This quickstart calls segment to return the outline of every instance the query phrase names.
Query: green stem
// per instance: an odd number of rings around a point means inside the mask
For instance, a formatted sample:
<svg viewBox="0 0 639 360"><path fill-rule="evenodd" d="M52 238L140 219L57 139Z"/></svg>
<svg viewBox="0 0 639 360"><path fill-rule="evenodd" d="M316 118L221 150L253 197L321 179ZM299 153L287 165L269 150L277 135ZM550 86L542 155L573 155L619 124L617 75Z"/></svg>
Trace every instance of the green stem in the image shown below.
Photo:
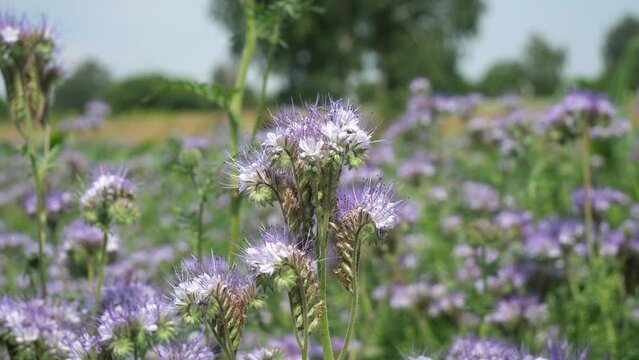
<svg viewBox="0 0 639 360"><path fill-rule="evenodd" d="M95 264L95 259L93 255L87 255L87 271L88 283L89 283L91 287L94 281L94 274L95 268L94 270Z"/></svg>
<svg viewBox="0 0 639 360"><path fill-rule="evenodd" d="M589 258L591 262L596 258L596 251L593 236L593 218L591 196L592 183L590 165L590 129L588 125L586 125L583 133L582 150L582 166L585 198L584 203L585 228L586 234L586 239L589 252Z"/></svg>
<svg viewBox="0 0 639 360"><path fill-rule="evenodd" d="M205 201L201 198L199 202L198 215L197 239L197 257L201 259L202 259L203 253L203 214Z"/></svg>
<svg viewBox="0 0 639 360"><path fill-rule="evenodd" d="M264 111L265 106L266 90L273 60L280 32L280 25L281 19L278 15L278 19L268 40L269 48L266 63L262 75L261 89L257 109L257 117L253 129L251 139L252 144L255 140L256 136L261 126L263 118L262 114Z"/></svg>
<svg viewBox="0 0 639 360"><path fill-rule="evenodd" d="M244 0L244 14L246 26L245 33L245 40L240 62L240 66L236 78L234 86L235 93L232 97L229 108L230 128L230 152L232 157L236 157L239 149L239 132L245 84L247 72L257 43L257 36L255 12L255 4L254 0ZM240 240L240 205L241 199L238 194L234 194L231 200L230 229L229 233L230 239L229 259L231 266L235 263L235 252Z"/></svg>
<svg viewBox="0 0 639 360"><path fill-rule="evenodd" d="M292 324L293 330L298 347L302 355L303 358L304 356L304 346L297 330L297 322L295 317L294 304L292 298L292 297L289 293L289 302L291 317Z"/></svg>
<svg viewBox="0 0 639 360"><path fill-rule="evenodd" d="M344 360L348 354L350 341L353 335L358 314L359 296L359 266L361 247L361 240L359 236L359 229L356 235L356 242L354 251L353 274L353 289L351 300L350 314L346 334L342 348L339 355L338 360Z"/></svg>
<svg viewBox="0 0 639 360"><path fill-rule="evenodd" d="M330 214L324 205L320 205L318 200L317 218L318 254L318 265L320 292L320 298L323 302L325 307L320 320L322 343L325 360L334 360L331 342L328 318L327 285L327 265L326 260L327 256L326 252L327 248L328 235L329 217Z"/></svg>
<svg viewBox="0 0 639 360"><path fill-rule="evenodd" d="M108 233L106 229L103 229L103 240L101 250L101 257L100 262L97 282L94 297L92 309L92 318L96 318L99 306L102 286L104 279L104 273L106 265L106 261L108 256L107 251Z"/></svg>
<svg viewBox="0 0 639 360"><path fill-rule="evenodd" d="M36 189L37 228L38 238L38 268L41 288L40 288L42 297L47 297L47 288L45 264L44 249L46 242L46 231L47 215L44 200L44 178L43 180L44 172L40 171L37 160L34 153L30 152L29 156L35 181Z"/></svg>

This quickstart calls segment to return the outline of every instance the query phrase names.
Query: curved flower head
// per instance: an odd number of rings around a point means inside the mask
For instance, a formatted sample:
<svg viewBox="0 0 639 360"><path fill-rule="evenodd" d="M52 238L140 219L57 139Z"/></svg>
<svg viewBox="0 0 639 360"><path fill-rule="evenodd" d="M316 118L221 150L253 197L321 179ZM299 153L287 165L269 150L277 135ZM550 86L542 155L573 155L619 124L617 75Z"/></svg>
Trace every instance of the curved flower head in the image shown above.
<svg viewBox="0 0 639 360"><path fill-rule="evenodd" d="M126 176L126 172L122 170L118 171L111 171L104 169L100 169L94 176L90 185L80 197L80 204L83 215L89 224L98 224L102 226L107 227L114 223L120 223L124 224L132 222L137 216L137 208L135 203L137 198L137 191L136 187Z"/></svg>
<svg viewBox="0 0 639 360"><path fill-rule="evenodd" d="M259 205L266 205L271 203L276 197L273 186L275 180L276 170L272 165L263 149L249 149L240 153L230 164L233 169L233 175L236 179L236 184L240 193L245 195L253 202Z"/></svg>
<svg viewBox="0 0 639 360"><path fill-rule="evenodd" d="M177 275L178 281L173 290L174 305L178 314L188 323L202 323L207 324L220 344L230 349L235 353L238 347L248 309L252 301L255 290L255 286L251 279L242 278L236 270L232 268L221 258L213 256L202 260L194 259L182 262L181 270Z"/></svg>
<svg viewBox="0 0 639 360"><path fill-rule="evenodd" d="M402 201L395 201L396 189L393 183L386 184L380 181L374 184L370 180L361 190L353 190L352 193L342 196L338 200L338 218L343 218L355 212L360 212L366 215L373 224L378 232L384 232L390 230L399 224L400 220L399 210L403 203ZM362 219L365 223L368 219Z"/></svg>
<svg viewBox="0 0 639 360"><path fill-rule="evenodd" d="M286 228L271 228L262 230L261 240L255 241L245 250L245 256L246 262L258 283L266 288L273 287L279 291L284 290L288 292L292 304L298 330L302 332L305 318L309 319L309 331L318 324L320 315L323 310L323 303L319 297L319 286L312 262L306 251L302 250L299 245L293 242L293 238Z"/></svg>
<svg viewBox="0 0 639 360"><path fill-rule="evenodd" d="M262 230L261 235L261 241L256 241L244 250L245 260L250 269L256 274L269 276L273 274L288 261L298 254L301 251L294 245L290 241L287 229L283 228L270 228Z"/></svg>

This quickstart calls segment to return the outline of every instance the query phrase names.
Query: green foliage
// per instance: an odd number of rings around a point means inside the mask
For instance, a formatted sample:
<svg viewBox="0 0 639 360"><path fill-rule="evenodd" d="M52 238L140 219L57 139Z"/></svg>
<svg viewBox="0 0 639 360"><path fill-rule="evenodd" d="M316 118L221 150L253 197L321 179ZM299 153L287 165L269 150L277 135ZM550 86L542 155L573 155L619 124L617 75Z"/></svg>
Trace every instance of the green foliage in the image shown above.
<svg viewBox="0 0 639 360"><path fill-rule="evenodd" d="M612 74L610 90L617 101L623 101L629 91L634 91L639 84L639 33L627 45L623 54Z"/></svg>
<svg viewBox="0 0 639 360"><path fill-rule="evenodd" d="M110 75L107 69L99 63L93 60L87 60L78 66L70 76L56 88L55 96L54 109L60 111L72 111L80 113L83 111L86 103L92 100L102 98L105 94L111 81Z"/></svg>
<svg viewBox="0 0 639 360"><path fill-rule="evenodd" d="M533 35L530 39L524 51L524 67L533 89L536 95L550 95L557 91L561 85L564 62L566 57L563 49L559 48L555 48L544 39L538 35Z"/></svg>
<svg viewBox="0 0 639 360"><path fill-rule="evenodd" d="M480 15L485 7L482 0L458 0L450 1L440 0L425 2L401 1L349 1L331 0L315 3L322 9L321 13L304 13L294 22L282 26L282 40L288 46L275 54L274 71L284 76L287 81L280 97L287 100L291 98L315 99L318 93L329 93L336 97L341 97L353 91L352 87L355 77L362 72L371 71L383 74L379 79L380 86L379 99L389 100L393 90L404 88L411 79L419 75L427 76L435 88L447 91L461 90L466 86L457 69L457 61L461 46L465 40L475 35ZM242 22L239 3L235 1L213 1L212 14L235 34L241 34ZM367 56L375 61L363 61ZM237 54L238 46L234 45L233 49Z"/></svg>
<svg viewBox="0 0 639 360"><path fill-rule="evenodd" d="M211 88L209 93L203 86L183 80L170 79L162 75L156 74L139 75L128 78L114 84L108 89L106 97L114 111L118 112L140 108L149 109L182 110L189 109L210 109L212 106L211 102L216 99L220 92L216 92Z"/></svg>
<svg viewBox="0 0 639 360"><path fill-rule="evenodd" d="M494 64L488 69L479 84L479 90L484 94L492 96L500 95L506 93L519 93L528 83L525 70L522 64L516 61L502 61Z"/></svg>
<svg viewBox="0 0 639 360"><path fill-rule="evenodd" d="M611 71L619 64L623 57L627 47L634 37L639 36L639 19L631 16L627 16L623 18L610 29L608 33L602 51L604 56L607 72Z"/></svg>

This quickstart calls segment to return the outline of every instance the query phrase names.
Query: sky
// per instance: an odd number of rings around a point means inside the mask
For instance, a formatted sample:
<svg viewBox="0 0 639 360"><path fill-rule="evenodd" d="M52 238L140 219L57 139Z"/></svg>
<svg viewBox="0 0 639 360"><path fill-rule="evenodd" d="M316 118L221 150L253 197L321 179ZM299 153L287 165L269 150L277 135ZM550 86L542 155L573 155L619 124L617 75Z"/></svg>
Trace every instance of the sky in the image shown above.
<svg viewBox="0 0 639 360"><path fill-rule="evenodd" d="M141 72L160 71L201 81L208 81L215 66L230 61L228 52L230 36L221 26L213 22L208 15L209 0L1 0L0 8L37 16L46 15L62 42L61 56L63 65L69 69L88 57L98 59L118 78ZM601 50L607 30L625 14L632 14L639 17L639 0L487 0L487 11L481 20L479 35L466 46L460 66L463 73L475 80L496 60L519 58L527 39L534 33L539 33L553 44L565 48L568 53L566 73L571 76L593 76L599 73L603 65Z"/></svg>

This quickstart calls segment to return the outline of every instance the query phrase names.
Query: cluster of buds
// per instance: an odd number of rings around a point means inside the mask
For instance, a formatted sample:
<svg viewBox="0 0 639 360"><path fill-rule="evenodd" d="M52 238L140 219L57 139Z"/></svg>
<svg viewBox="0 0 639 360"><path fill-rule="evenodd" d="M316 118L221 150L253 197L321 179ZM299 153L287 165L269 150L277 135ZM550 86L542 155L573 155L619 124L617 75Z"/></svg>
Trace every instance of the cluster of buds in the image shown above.
<svg viewBox="0 0 639 360"><path fill-rule="evenodd" d="M137 216L137 208L135 203L137 196L137 191L135 185L129 180L128 180L124 171L117 171L113 172L104 170L100 170L95 176L91 184L81 196L80 199L81 210L85 219L88 223L98 225L104 228L108 228L112 224L127 224L132 222Z"/></svg>
<svg viewBox="0 0 639 360"><path fill-rule="evenodd" d="M49 102L49 94L53 83L60 75L60 71L55 61L55 44L50 30L45 24L37 25L30 24L25 18L18 18L11 14L1 14L0 20L0 69L5 81L10 118L24 136L29 136L28 130L32 127L34 122L43 125Z"/></svg>
<svg viewBox="0 0 639 360"><path fill-rule="evenodd" d="M276 229L262 230L261 240L253 243L245 251L245 259L257 283L264 288L274 288L278 291L284 291L288 292L297 331L302 332L306 330L310 332L319 324L319 319L323 309L323 303L319 296L319 286L312 261L307 251L302 250L293 244L292 237L286 228Z"/></svg>
<svg viewBox="0 0 639 360"><path fill-rule="evenodd" d="M235 269L230 267L222 258L211 257L201 260L194 259L182 262L181 270L178 274L178 282L174 287L173 295L175 307L179 316L186 322L192 324L204 324L209 327L228 358L235 358L239 345L248 308L253 302L255 286L251 279L243 279Z"/></svg>

